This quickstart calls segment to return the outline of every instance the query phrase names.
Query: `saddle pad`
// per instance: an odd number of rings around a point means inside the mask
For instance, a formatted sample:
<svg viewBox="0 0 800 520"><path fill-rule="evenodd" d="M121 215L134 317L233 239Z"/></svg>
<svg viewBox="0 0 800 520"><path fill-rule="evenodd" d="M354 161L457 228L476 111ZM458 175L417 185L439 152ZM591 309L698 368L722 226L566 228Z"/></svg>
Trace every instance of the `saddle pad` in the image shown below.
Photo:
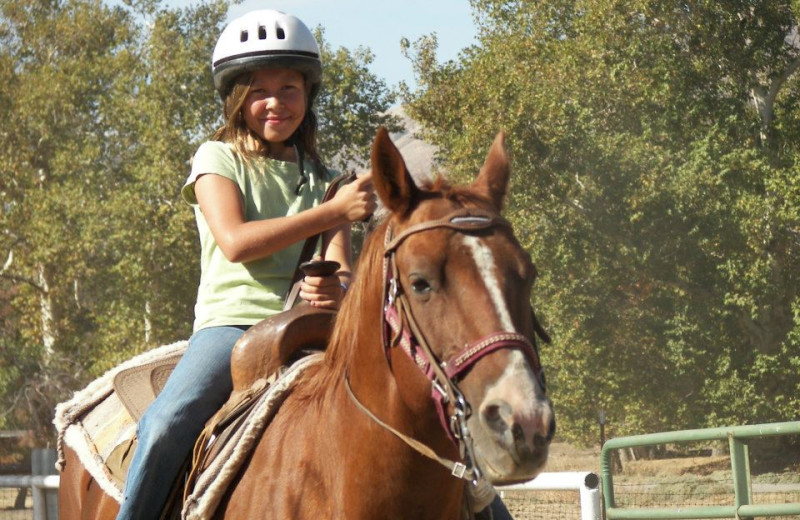
<svg viewBox="0 0 800 520"><path fill-rule="evenodd" d="M70 400L56 406L54 422L58 435L57 449L58 453L57 469L62 470L64 463L64 453L63 449L65 444L74 450L85 468L99 484L104 492L119 502L122 500L123 478L118 468L113 469L106 463L113 452L129 442L136 430L136 421L129 412L114 389L114 378L123 371L153 364L157 365L165 359L173 359L181 356L188 346L188 341L181 341L154 349L134 357L109 371L91 383L85 388L75 393Z"/></svg>
<svg viewBox="0 0 800 520"><path fill-rule="evenodd" d="M194 488L184 503L181 518L188 520L201 520L212 518L228 487L237 475L269 423L301 374L309 367L322 362L323 354L317 353L305 357L292 364L267 390L252 407L246 418L242 422L237 422L236 431L226 437L229 441L223 446L219 447L215 457L197 478Z"/></svg>
<svg viewBox="0 0 800 520"><path fill-rule="evenodd" d="M129 413L136 421L140 420L145 411L164 387L168 379L183 354L183 350L147 363L122 370L116 374L113 380L114 390Z"/></svg>

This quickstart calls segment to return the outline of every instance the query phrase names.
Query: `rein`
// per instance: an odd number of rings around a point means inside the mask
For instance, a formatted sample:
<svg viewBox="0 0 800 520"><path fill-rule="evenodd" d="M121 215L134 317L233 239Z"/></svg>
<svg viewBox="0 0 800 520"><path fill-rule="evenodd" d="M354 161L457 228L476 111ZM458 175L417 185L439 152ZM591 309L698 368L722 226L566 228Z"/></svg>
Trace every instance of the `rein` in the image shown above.
<svg viewBox="0 0 800 520"><path fill-rule="evenodd" d="M399 273L395 259L396 251L406 238L414 234L440 228L447 228L466 233L497 227L511 228L511 224L505 219L494 213L485 210L464 208L455 211L440 219L423 222L409 227L393 238L391 223L387 228L384 253L384 300L382 334L384 351L388 361L390 349L399 346L404 351L431 382L432 395L441 424L451 440L457 445L462 462L454 462L439 456L430 448L396 430L378 418L361 403L354 394L346 376L345 383L349 397L361 411L382 427L388 430L419 453L438 462L449 470L453 476L476 484L481 477L480 469L476 466L472 437L466 424L472 412L455 380L483 357L499 349L512 348L521 350L529 360L536 376L544 384L543 372L536 347L528 338L515 332L500 331L465 346L449 360L440 363L414 318L409 302L399 283Z"/></svg>

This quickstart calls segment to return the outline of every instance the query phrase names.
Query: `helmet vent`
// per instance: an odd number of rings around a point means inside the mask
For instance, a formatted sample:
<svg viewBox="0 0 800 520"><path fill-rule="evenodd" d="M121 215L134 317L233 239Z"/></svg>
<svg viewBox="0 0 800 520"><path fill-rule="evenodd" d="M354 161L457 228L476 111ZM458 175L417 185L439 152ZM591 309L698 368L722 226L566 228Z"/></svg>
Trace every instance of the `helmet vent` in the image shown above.
<svg viewBox="0 0 800 520"><path fill-rule="evenodd" d="M267 34L265 26L259 26L258 32L258 36L259 40L264 40L267 38Z"/></svg>
<svg viewBox="0 0 800 520"><path fill-rule="evenodd" d="M277 38L281 40L285 39L286 38L284 29L280 27L279 26L276 30Z"/></svg>
<svg viewBox="0 0 800 520"><path fill-rule="evenodd" d="M246 30L242 30L240 34L240 42L246 42L248 39L248 31Z"/></svg>

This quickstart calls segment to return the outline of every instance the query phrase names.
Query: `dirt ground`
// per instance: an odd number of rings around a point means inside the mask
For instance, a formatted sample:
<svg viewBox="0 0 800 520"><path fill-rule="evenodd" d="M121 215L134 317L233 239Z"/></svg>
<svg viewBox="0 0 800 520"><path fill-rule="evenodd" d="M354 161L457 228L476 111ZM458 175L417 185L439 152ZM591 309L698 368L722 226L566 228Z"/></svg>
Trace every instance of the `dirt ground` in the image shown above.
<svg viewBox="0 0 800 520"><path fill-rule="evenodd" d="M549 456L545 471L549 472L572 471L591 471L600 474L600 448L580 448L564 442L556 442L551 443Z"/></svg>
<svg viewBox="0 0 800 520"><path fill-rule="evenodd" d="M28 520L33 518L32 507L32 499L29 491L27 492L25 502L25 509L13 509L18 496L18 490L9 488L0 488L0 520Z"/></svg>
<svg viewBox="0 0 800 520"><path fill-rule="evenodd" d="M653 460L629 460L625 462L623 470L615 469L613 474L631 477L638 476L644 477L649 476L658 477L681 476L685 475L703 477L730 472L731 464L729 455L683 456L673 453ZM591 471L600 474L600 455L601 451L599 447L582 448L563 442L554 442L551 446L550 454L545 471L551 472L564 471ZM759 457L757 452L751 452L751 471L756 482L760 480L778 482L800 483L800 455L788 458L781 455L777 457Z"/></svg>

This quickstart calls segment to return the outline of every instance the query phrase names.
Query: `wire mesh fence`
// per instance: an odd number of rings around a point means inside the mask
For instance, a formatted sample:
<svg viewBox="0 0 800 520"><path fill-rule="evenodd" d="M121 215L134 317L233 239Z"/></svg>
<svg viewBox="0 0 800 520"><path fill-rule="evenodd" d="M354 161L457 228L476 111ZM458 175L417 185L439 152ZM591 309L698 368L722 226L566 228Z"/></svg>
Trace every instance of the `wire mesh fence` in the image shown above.
<svg viewBox="0 0 800 520"><path fill-rule="evenodd" d="M579 491L503 491L502 498L504 503L515 520L581 520L581 515Z"/></svg>
<svg viewBox="0 0 800 520"><path fill-rule="evenodd" d="M29 488L0 488L0 520L33 520L33 508L31 492Z"/></svg>
<svg viewBox="0 0 800 520"><path fill-rule="evenodd" d="M732 481L730 477L720 479L708 478L685 478L660 480L656 483L626 482L624 478L615 482L615 506L622 508L656 508L675 507L734 506L734 497ZM771 504L800 503L800 483L757 483L752 483L752 504ZM782 520L797 520L798 516L777 516L768 518Z"/></svg>

